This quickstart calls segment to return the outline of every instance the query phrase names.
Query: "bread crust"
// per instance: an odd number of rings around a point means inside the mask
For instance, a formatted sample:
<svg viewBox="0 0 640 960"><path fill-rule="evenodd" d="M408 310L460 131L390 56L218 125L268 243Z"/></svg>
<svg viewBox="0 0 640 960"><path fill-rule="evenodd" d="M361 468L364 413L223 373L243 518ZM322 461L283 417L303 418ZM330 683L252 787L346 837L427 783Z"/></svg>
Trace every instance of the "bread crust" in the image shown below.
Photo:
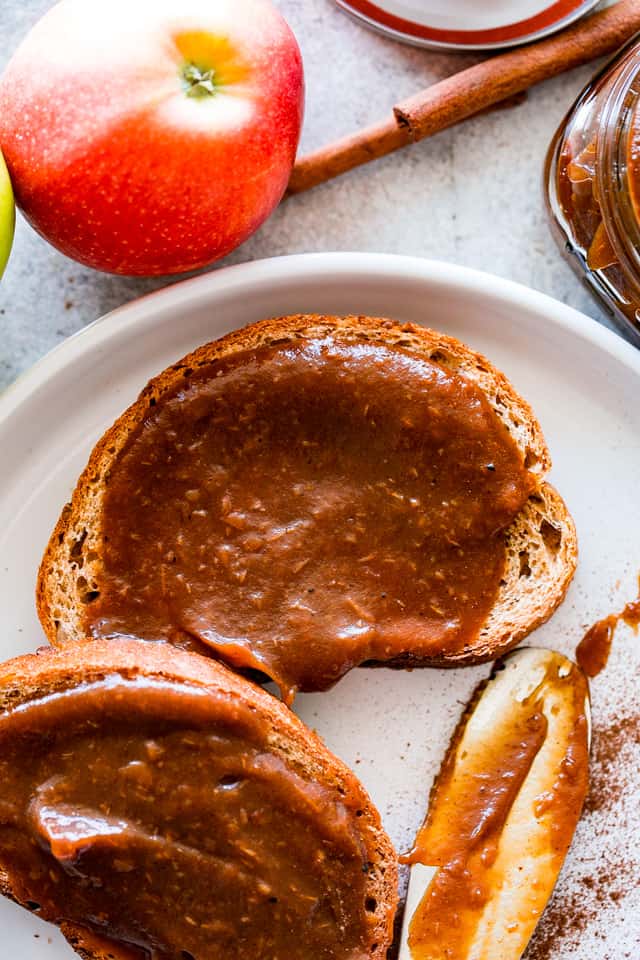
<svg viewBox="0 0 640 960"><path fill-rule="evenodd" d="M19 657L0 665L0 713L80 683L98 682L107 676L119 675L126 679L141 677L161 679L224 693L228 697L240 699L264 718L268 729L267 740L270 748L306 779L312 779L335 791L363 814L354 821L366 847L368 867L366 897L376 901L375 922L369 946L371 958L384 957L393 937L393 924L398 898L396 853L382 826L379 814L354 773L327 749L322 740L278 700L255 684L243 678L216 661L162 644L131 640L117 641L93 640L71 644L61 650L43 648L36 653ZM60 929L76 951L87 960L142 960L142 953L134 948L119 945L85 927L63 922ZM23 906L8 873L0 868L0 893Z"/></svg>
<svg viewBox="0 0 640 960"><path fill-rule="evenodd" d="M391 666L456 666L486 661L506 652L553 613L564 597L577 563L577 539L572 519L560 496L544 480L552 462L539 424L529 404L518 395L505 376L489 360L452 337L412 324L403 324L384 318L298 314L256 322L197 349L153 378L129 407L98 442L77 484L70 503L64 507L44 554L38 577L36 595L38 613L47 638L54 645L63 645L67 636L83 635L83 597L99 589L101 536L99 520L101 492L108 477L110 467L151 406L185 382L194 371L237 352L307 338L331 337L340 342L362 341L401 346L473 381L482 391L520 449L526 465L537 481L537 489L505 533L508 556L507 570L495 604L476 641L460 653L424 658L408 653L390 662ZM528 567L521 563L523 551L536 561ZM80 591L76 581L86 584Z"/></svg>

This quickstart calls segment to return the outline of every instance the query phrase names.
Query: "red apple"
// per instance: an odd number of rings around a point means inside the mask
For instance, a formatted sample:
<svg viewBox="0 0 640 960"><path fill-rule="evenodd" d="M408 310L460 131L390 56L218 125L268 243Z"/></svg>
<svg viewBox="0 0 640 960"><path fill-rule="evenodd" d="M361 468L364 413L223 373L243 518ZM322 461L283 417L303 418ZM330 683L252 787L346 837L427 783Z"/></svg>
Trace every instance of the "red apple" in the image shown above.
<svg viewBox="0 0 640 960"><path fill-rule="evenodd" d="M36 24L16 52L0 80L0 140L20 208L36 229L62 252L87 265L110 272L145 275L182 272L208 264L238 246L266 219L283 195L296 152L302 117L304 88L301 57L293 34L270 0L62 0Z"/></svg>

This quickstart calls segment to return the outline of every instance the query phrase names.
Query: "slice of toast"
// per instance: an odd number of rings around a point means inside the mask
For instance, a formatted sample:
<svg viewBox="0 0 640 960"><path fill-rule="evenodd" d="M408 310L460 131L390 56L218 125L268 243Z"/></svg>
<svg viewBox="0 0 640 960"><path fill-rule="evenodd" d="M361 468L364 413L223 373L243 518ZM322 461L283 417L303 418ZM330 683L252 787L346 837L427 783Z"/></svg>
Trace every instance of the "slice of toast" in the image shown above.
<svg viewBox="0 0 640 960"><path fill-rule="evenodd" d="M51 644L64 644L65 638L87 634L87 613L95 596L100 593L104 538L108 533L101 524L101 507L111 472L132 433L141 426L150 409L188 383L190 377L234 354L263 347L329 337L336 343L362 343L394 346L428 359L478 386L518 447L533 485L533 493L503 535L508 559L493 607L475 638L458 651L427 649L417 634L405 648L381 659L389 666L452 666L485 661L503 654L549 617L563 598L575 570L577 555L575 527L562 499L544 479L550 467L550 456L540 427L529 405L517 394L504 375L486 359L451 337L414 325L361 316L336 317L312 315L297 315L258 322L202 347L161 373L147 385L136 402L122 415L97 444L79 480L70 503L65 506L44 555L37 583L37 608L45 632Z"/></svg>
<svg viewBox="0 0 640 960"><path fill-rule="evenodd" d="M397 870L395 852L381 824L379 814L354 774L326 748L322 741L279 701L257 686L214 661L161 644L151 644L140 641L94 641L87 643L74 643L61 650L42 649L36 654L19 657L0 665L0 764L11 762L6 751L26 737L31 746L29 757L38 756L39 740L46 743L45 752L56 750L56 738L61 738L63 756L68 757L66 736L83 722L80 708L64 702L55 722L43 727L42 713L39 720L29 719L29 706L40 709L44 698L61 694L84 695L91 685L107 684L105 705L90 717L89 736L99 736L114 701L126 686L135 686L132 696L143 696L150 685L166 683L179 686L179 694L187 696L197 691L199 718L196 722L188 711L184 720L186 731L203 730L204 742L227 734L225 723L235 722L238 715L249 716L252 730L258 721L259 740L250 739L250 745L259 742L261 754L267 761L256 767L259 784L271 757L292 772L297 792L302 784L308 785L310 809L319 803L317 789L322 788L324 797L346 818L358 852L356 866L358 876L364 875L362 904L357 906L366 920L367 943L334 954L347 960L384 957L391 941L397 900ZM96 880L93 885L96 890L91 907L101 918L102 930L88 919L86 925L64 915L64 904L56 917L46 908L48 893L37 889L37 880L21 875L19 866L5 855L3 863L2 824L10 799L2 793L9 788L4 780L0 789L0 892L31 910L38 908L40 893L43 899L39 915L60 925L63 933L77 952L88 960L141 960L145 951L105 935L114 919L101 910L100 885ZM135 783L122 792L122 768L113 770L113 796L115 803L128 810L129 795L135 796ZM318 856L324 859L337 856L327 833L318 832L317 842ZM82 860L63 863L62 876L80 877L77 882L86 890L87 881L81 877ZM287 870L299 870L303 888L311 864L285 859ZM136 723L127 711L123 728L141 736L143 747L149 742ZM205 956L232 955L217 952L222 948L214 929ZM168 902L158 904L158 911L172 917L178 907L170 897ZM182 950L182 943L174 954L161 953L166 960L183 960L191 954ZM258 809L260 832L264 829L264 793L260 793ZM162 738L163 724L170 723L170 710L155 720ZM212 715L223 719L211 723L201 710L208 710L206 699L210 695ZM68 775L58 769L41 789L46 790L52 782ZM180 800L181 818L190 818L191 805ZM98 818L105 809L111 810L109 797L105 795L98 808ZM134 859L127 869L137 869L135 855L125 847L121 856ZM152 819L156 826L163 822L161 812L153 807ZM248 761L240 757L241 768L250 779ZM12 718L18 713L22 713L17 733ZM287 873L281 889L288 890L291 874ZM354 895L350 887L341 891L342 898ZM181 789L189 782L188 774L175 788ZM327 923L327 917L319 909L319 924ZM291 818L300 802L296 793ZM85 787L73 787L81 797ZM136 905L128 903L126 908L135 912ZM195 808L202 802L195 793ZM85 847L79 846L80 858L84 856ZM181 895L181 902L188 903L190 898ZM58 862L51 859L51 867L58 868ZM145 911L142 929L149 918ZM146 715L136 713L137 722ZM260 876L259 860L254 868ZM311 926L308 931L310 943L313 931ZM76 793L68 796L73 804ZM82 779L84 765L78 772ZM203 849L212 851L210 843ZM176 743L170 737L166 744ZM197 790L201 787L196 777ZM153 929L144 933L153 935Z"/></svg>

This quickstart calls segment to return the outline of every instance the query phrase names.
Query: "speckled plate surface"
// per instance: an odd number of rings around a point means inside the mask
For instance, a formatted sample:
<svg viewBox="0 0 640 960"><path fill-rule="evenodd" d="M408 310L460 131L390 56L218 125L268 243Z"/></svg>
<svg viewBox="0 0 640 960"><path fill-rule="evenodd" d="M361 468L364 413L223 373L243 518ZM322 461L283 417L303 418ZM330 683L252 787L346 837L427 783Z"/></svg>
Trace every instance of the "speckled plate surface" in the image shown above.
<svg viewBox="0 0 640 960"><path fill-rule="evenodd" d="M451 49L490 49L512 46L532 41L563 28L583 15L597 4L597 0L487 0L384 0L337 0L339 5L368 25L400 40L427 47Z"/></svg>
<svg viewBox="0 0 640 960"><path fill-rule="evenodd" d="M131 303L71 338L37 365L0 399L0 657L31 651L44 641L32 599L37 566L53 524L97 438L136 395L148 378L194 347L243 324L266 316L303 311L382 314L437 327L487 354L531 403L543 427L555 462L551 478L566 499L577 522L581 552L578 572L565 603L550 622L531 635L531 643L572 653L586 626L636 596L640 554L640 421L640 353L613 334L563 304L507 281L448 265L412 258L365 254L321 254L262 261L217 271ZM594 786L554 898L527 956L530 960L637 960L640 955L640 802L640 643L630 629L619 627L608 670L593 682ZM371 794L398 849L407 849L424 814L428 791L462 707L488 667L447 671L354 670L329 693L299 696L295 709L358 774ZM9 902L0 902L1 958L61 960L74 956L58 932Z"/></svg>

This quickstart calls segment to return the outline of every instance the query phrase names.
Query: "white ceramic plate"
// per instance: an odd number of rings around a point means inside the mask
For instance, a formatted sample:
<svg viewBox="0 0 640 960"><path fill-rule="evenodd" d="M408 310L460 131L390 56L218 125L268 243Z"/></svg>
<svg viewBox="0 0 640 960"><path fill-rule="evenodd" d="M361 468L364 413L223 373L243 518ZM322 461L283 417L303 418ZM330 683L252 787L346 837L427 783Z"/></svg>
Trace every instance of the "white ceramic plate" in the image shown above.
<svg viewBox="0 0 640 960"><path fill-rule="evenodd" d="M337 0L339 5L368 25L397 39L425 47L448 49L490 49L512 46L539 39L568 25L594 7L599 0Z"/></svg>
<svg viewBox="0 0 640 960"><path fill-rule="evenodd" d="M363 254L319 254L262 261L222 270L172 287L121 308L58 347L0 399L0 656L4 658L36 648L44 639L34 611L33 592L38 562L53 524L98 436L135 397L148 378L199 344L261 317L296 312L355 312L385 315L438 327L486 353L535 407L554 457L553 480L568 501L577 523L582 550L579 571L564 606L531 640L571 654L585 626L635 596L640 565L640 439L638 405L640 394L640 353L586 317L549 298L506 281L453 266L411 258ZM295 708L358 773L369 790L398 849L407 848L423 816L430 783L462 707L487 667L450 671L354 670L329 693L299 696ZM583 818L557 894L555 914L568 916L592 901L598 909L577 927L568 920L552 952L531 952L532 960L598 960L639 956L640 922L637 839L640 834L640 747L635 739L618 747L607 781L623 789ZM633 712L639 717L640 646L631 631L619 628L608 672L593 683L595 734ZM63 960L73 954L55 931L12 904L0 903L1 956L31 960ZM610 870L610 885L601 878Z"/></svg>

